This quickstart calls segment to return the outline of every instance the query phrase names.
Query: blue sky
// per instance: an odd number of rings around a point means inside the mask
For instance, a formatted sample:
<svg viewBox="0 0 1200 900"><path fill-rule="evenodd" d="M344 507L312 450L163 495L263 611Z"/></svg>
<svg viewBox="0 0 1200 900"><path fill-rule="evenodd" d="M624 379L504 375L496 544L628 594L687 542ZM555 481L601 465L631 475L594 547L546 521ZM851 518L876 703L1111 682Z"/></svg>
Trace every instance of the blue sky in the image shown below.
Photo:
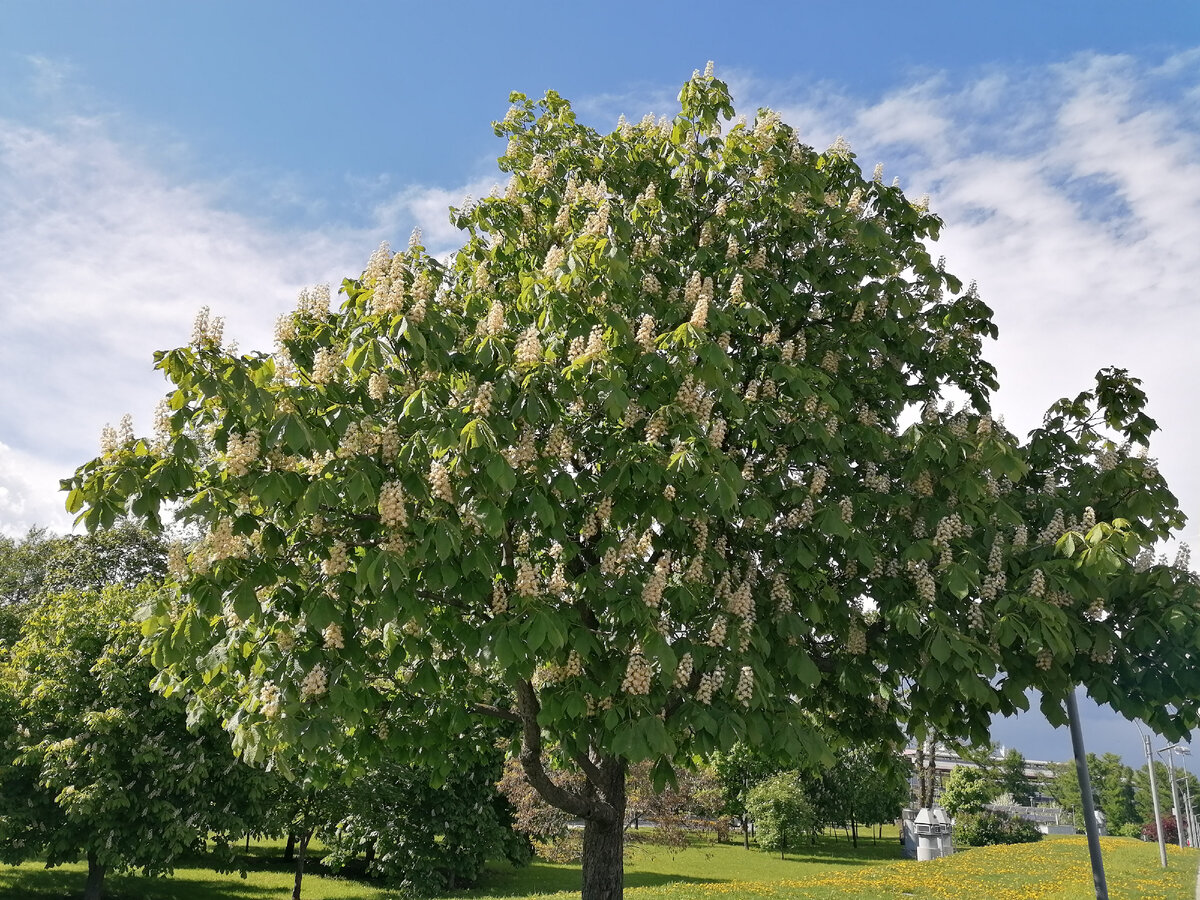
<svg viewBox="0 0 1200 900"><path fill-rule="evenodd" d="M1164 435L1151 449L1194 522L1200 513L1195 343L1200 320L1200 6L1193 2L821 3L523 3L97 3L9 0L0 16L0 532L18 534L36 523L66 527L56 481L95 452L99 428L130 410L143 428L162 388L149 363L152 350L186 342L195 309L210 304L245 348L269 346L271 323L304 285L357 272L381 238L401 245L417 223L436 247L454 246L444 207L501 179L493 161L501 149L488 124L505 114L508 92L558 90L592 124L608 130L620 115L671 114L678 85L712 58L743 112L773 106L816 147L844 133L868 170L878 160L914 194L926 193L948 223L940 247L955 274L974 279L995 311L1002 338L986 351L1001 371L997 408L1019 432L1032 427L1052 400L1082 389L1101 365L1123 365L1144 379ZM1069 738L1031 714L996 726L995 738L1034 757L1063 758ZM1141 746L1134 725L1087 706L1088 749L1119 752L1136 762Z"/></svg>

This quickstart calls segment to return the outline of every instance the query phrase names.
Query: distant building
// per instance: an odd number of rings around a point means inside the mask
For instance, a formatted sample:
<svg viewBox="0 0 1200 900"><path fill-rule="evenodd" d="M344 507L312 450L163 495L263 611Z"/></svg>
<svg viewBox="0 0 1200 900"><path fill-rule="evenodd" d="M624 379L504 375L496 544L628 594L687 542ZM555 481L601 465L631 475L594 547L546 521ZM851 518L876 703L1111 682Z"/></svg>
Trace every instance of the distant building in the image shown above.
<svg viewBox="0 0 1200 900"><path fill-rule="evenodd" d="M935 782L934 796L936 801L940 795L945 780L954 769L960 766L979 768L978 762L960 757L942 745L937 745L934 756ZM1053 777L1050 761L1025 759L1025 775L1030 778L1035 790L1034 806L1049 805L1054 801L1044 793L1045 787ZM916 760L917 752L915 748L909 748L904 751L905 756L913 765L913 772L910 778L910 803L915 807L918 791L918 774L916 770ZM1001 747L991 759L998 761L1003 758L1007 748Z"/></svg>

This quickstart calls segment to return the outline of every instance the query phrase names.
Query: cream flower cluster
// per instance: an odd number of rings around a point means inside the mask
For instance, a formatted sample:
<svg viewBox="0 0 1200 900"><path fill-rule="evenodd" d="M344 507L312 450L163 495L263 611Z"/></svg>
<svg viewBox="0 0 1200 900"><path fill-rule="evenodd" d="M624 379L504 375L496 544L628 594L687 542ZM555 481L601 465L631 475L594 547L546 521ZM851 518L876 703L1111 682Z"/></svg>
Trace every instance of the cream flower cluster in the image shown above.
<svg viewBox="0 0 1200 900"><path fill-rule="evenodd" d="M226 458L226 469L231 476L238 477L248 474L250 467L258 458L260 449L260 436L257 430L251 430L246 435L230 434L227 441Z"/></svg>
<svg viewBox="0 0 1200 900"><path fill-rule="evenodd" d="M382 402L386 399L390 386L390 381L386 374L376 372L371 374L368 380L368 394L371 399L377 402Z"/></svg>
<svg viewBox="0 0 1200 900"><path fill-rule="evenodd" d="M261 711L264 717L270 720L278 718L281 710L281 693L278 687L272 682L268 681L263 684L260 690L259 698L261 705Z"/></svg>
<svg viewBox="0 0 1200 900"><path fill-rule="evenodd" d="M336 623L331 623L322 631L323 642L324 648L328 650L339 650L344 649L344 639L341 627Z"/></svg>
<svg viewBox="0 0 1200 900"><path fill-rule="evenodd" d="M661 602L663 594L671 568L670 554L666 551L655 564L654 572L644 585L642 593L642 600L649 608L658 608Z"/></svg>
<svg viewBox="0 0 1200 900"><path fill-rule="evenodd" d="M1065 533L1067 529L1064 517L1063 510L1060 508L1056 509L1051 519L1038 535L1038 543L1043 545L1056 543L1061 536Z"/></svg>
<svg viewBox="0 0 1200 900"><path fill-rule="evenodd" d="M483 326L484 333L490 336L496 336L502 333L505 327L505 308L503 303L498 300L494 300L489 308L488 313Z"/></svg>
<svg viewBox="0 0 1200 900"><path fill-rule="evenodd" d="M338 373L343 363L342 354L334 348L321 348L316 353L312 368L311 379L314 384L327 384L336 381Z"/></svg>
<svg viewBox="0 0 1200 900"><path fill-rule="evenodd" d="M970 628L977 631L983 630L985 626L985 616L980 602L972 602L968 611L968 623Z"/></svg>
<svg viewBox="0 0 1200 900"><path fill-rule="evenodd" d="M491 611L494 616L503 615L508 609L508 598L507 593L502 583L496 582L493 586L491 602Z"/></svg>
<svg viewBox="0 0 1200 900"><path fill-rule="evenodd" d="M173 542L168 546L167 561L167 569L171 577L178 581L188 580L189 572L185 551L182 544L178 542Z"/></svg>
<svg viewBox="0 0 1200 900"><path fill-rule="evenodd" d="M709 705L715 692L720 689L724 679L724 674L722 670L718 669L711 673L705 673L701 675L700 683L696 692L696 698L698 702L705 705Z"/></svg>
<svg viewBox="0 0 1200 900"><path fill-rule="evenodd" d="M754 672L751 666L743 666L740 670L739 679L734 692L735 699L744 706L748 707L753 696L754 682Z"/></svg>
<svg viewBox="0 0 1200 900"><path fill-rule="evenodd" d="M541 362L542 354L542 347L536 326L530 326L522 334L516 344L515 352L517 367L522 368L536 366Z"/></svg>
<svg viewBox="0 0 1200 900"><path fill-rule="evenodd" d="M324 318L329 314L330 289L328 284L322 284L303 289L298 296L297 307L297 312L301 317L311 319L319 319Z"/></svg>
<svg viewBox="0 0 1200 900"><path fill-rule="evenodd" d="M520 559L517 564L515 588L518 595L528 598L536 597L538 593L537 577L531 562L527 559Z"/></svg>
<svg viewBox="0 0 1200 900"><path fill-rule="evenodd" d="M725 439L727 431L727 424L725 419L719 417L713 421L709 429L708 440L711 446L717 449L721 449Z"/></svg>
<svg viewBox="0 0 1200 900"><path fill-rule="evenodd" d="M655 330L656 326L655 319L650 314L645 314L640 318L638 329L636 335L636 341L644 353L651 353L655 351Z"/></svg>
<svg viewBox="0 0 1200 900"><path fill-rule="evenodd" d="M433 462L430 467L428 478L433 496L447 503L454 503L454 495L447 466L440 462Z"/></svg>
<svg viewBox="0 0 1200 900"><path fill-rule="evenodd" d="M724 616L719 616L714 621L710 629L706 644L712 647L719 647L724 644L727 634L727 629L728 625L727 620Z"/></svg>
<svg viewBox="0 0 1200 900"><path fill-rule="evenodd" d="M839 502L840 517L845 524L852 524L854 512L854 507L852 499L848 497L844 497Z"/></svg>
<svg viewBox="0 0 1200 900"><path fill-rule="evenodd" d="M1031 577L1031 581L1029 589L1030 596L1041 598L1045 596L1046 590L1046 582L1044 574L1041 569L1036 569Z"/></svg>
<svg viewBox="0 0 1200 900"><path fill-rule="evenodd" d="M555 245L550 248L545 257L542 269L543 276L547 278L555 278L565 262L565 253L562 247Z"/></svg>
<svg viewBox="0 0 1200 900"><path fill-rule="evenodd" d="M630 657L621 687L622 691L632 696L644 696L649 694L652 680L652 671L649 663L643 654L639 651L635 651Z"/></svg>
<svg viewBox="0 0 1200 900"><path fill-rule="evenodd" d="M302 701L313 699L326 693L328 685L328 678L327 673L323 665L318 665L309 671L303 680L300 689L300 697Z"/></svg>
<svg viewBox="0 0 1200 900"><path fill-rule="evenodd" d="M679 660L672 685L676 688L684 688L689 684L693 670L693 660L690 652L686 652Z"/></svg>
<svg viewBox="0 0 1200 900"><path fill-rule="evenodd" d="M1053 661L1053 654L1048 648L1041 648L1036 655L1035 664L1036 668L1042 671L1047 671L1052 667Z"/></svg>
<svg viewBox="0 0 1200 900"><path fill-rule="evenodd" d="M193 322L190 344L197 349L210 348L220 348L223 337L224 319L220 317L210 317L210 310L209 306L203 306L198 312Z"/></svg>
<svg viewBox="0 0 1200 900"><path fill-rule="evenodd" d="M778 613L785 614L792 611L793 605L791 594L784 577L780 572L773 576L771 584L770 597Z"/></svg>
<svg viewBox="0 0 1200 900"><path fill-rule="evenodd" d="M329 549L327 558L321 561L322 572L327 576L332 577L348 571L349 559L346 545L340 541L334 543Z"/></svg>
<svg viewBox="0 0 1200 900"><path fill-rule="evenodd" d="M932 604L936 598L936 584L926 562L922 560L909 560L905 566L916 587L919 599L926 604Z"/></svg>
<svg viewBox="0 0 1200 900"><path fill-rule="evenodd" d="M494 386L492 382L484 382L478 386L472 405L472 411L476 417L487 417L490 413L494 395Z"/></svg>

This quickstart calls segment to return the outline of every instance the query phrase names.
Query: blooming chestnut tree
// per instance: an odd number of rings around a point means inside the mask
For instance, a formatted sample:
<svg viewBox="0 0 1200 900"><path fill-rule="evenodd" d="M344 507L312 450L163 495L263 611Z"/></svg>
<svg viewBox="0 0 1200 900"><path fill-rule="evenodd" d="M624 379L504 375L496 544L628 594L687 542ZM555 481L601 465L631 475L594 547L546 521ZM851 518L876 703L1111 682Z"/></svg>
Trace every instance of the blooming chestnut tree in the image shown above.
<svg viewBox="0 0 1200 900"><path fill-rule="evenodd" d="M736 121L727 86L706 71L685 83L675 118L621 123L607 136L578 123L569 104L552 91L537 103L520 95L495 132L506 139L507 188L450 212L465 241L447 257L430 256L417 236L399 253L382 246L332 310L327 290L305 291L296 310L278 320L274 352L238 354L224 347L218 323L202 314L190 345L155 356L172 384L151 439L109 432L103 454L66 481L69 507L91 528L126 513L155 522L167 506L204 536L170 557L178 598L149 611L146 625L167 685L224 709L240 750L251 760L380 746L409 709L438 709L443 726L408 730L429 751L478 714L511 720L524 773L548 802L585 821L584 897L619 898L627 766L649 759L661 784L676 765L739 741L794 760L825 758L824 732L855 740L897 739L905 721L981 740L992 714L1024 706L1026 687L1042 687L1052 707L1070 685L1085 682L1096 696L1173 734L1196 722L1195 584L1177 568L1156 564L1138 572L1131 559L1182 520L1154 465L1125 446L1153 431L1135 382L1119 371L1102 372L1097 390L1060 404L1025 446L989 415L995 371L981 356L982 340L996 335L987 306L929 255L942 222L881 177L864 177L844 141L817 153L769 110ZM577 790L549 777L551 761L584 776ZM1144 678L1166 653L1177 666L1170 677Z"/></svg>

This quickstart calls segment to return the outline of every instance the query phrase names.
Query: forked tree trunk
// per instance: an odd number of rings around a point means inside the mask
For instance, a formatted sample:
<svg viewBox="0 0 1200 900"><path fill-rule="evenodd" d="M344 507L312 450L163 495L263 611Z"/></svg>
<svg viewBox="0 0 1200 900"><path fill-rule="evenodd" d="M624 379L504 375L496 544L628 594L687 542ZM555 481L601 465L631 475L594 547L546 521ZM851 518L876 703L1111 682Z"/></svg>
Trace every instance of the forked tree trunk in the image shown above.
<svg viewBox="0 0 1200 900"><path fill-rule="evenodd" d="M284 861L288 862L292 862L294 858L296 842L296 835L289 831L283 857Z"/></svg>
<svg viewBox="0 0 1200 900"><path fill-rule="evenodd" d="M103 892L103 881L107 867L99 864L94 853L88 853L88 873L85 887L84 900L101 900Z"/></svg>

